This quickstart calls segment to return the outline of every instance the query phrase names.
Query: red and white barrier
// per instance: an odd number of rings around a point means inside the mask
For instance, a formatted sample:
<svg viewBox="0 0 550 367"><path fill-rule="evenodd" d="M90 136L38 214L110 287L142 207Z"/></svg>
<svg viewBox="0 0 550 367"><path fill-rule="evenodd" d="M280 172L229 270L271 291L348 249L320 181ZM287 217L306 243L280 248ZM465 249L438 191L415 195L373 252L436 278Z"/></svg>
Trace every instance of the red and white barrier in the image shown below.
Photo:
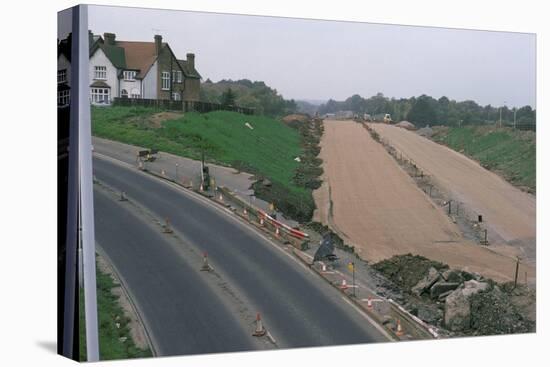
<svg viewBox="0 0 550 367"><path fill-rule="evenodd" d="M277 228L277 229L282 228L285 232L294 237L300 239L304 239L309 238L308 234L293 228L273 218L263 211L262 210L258 210L258 214L261 220L264 219Z"/></svg>

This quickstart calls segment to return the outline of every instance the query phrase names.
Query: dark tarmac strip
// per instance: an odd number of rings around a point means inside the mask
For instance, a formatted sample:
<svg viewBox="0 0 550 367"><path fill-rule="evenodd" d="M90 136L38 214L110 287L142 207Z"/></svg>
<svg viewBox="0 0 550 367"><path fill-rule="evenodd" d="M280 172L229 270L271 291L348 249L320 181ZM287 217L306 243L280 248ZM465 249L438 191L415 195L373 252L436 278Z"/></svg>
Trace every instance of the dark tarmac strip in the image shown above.
<svg viewBox="0 0 550 367"><path fill-rule="evenodd" d="M264 324L276 341L279 348L366 343L388 341L387 337L348 301L344 300L342 294L316 275L279 247L275 246L256 231L210 203L173 185L147 175L132 168L101 158L94 157L94 175L101 181L118 191L125 191L128 197L155 215L158 219L169 218L176 234L200 251L207 251L212 265L221 276L244 297L248 306L255 311L261 312ZM151 271L152 278L159 277L165 270L169 255L159 256L150 254L146 260L155 271ZM196 273L196 269L189 270L182 267L172 275L175 283ZM190 338L199 338L199 333L208 333L211 329L199 326L191 331ZM202 302L195 300L196 292L182 304L195 302L198 310L202 310ZM157 308L162 312L173 310L173 306L166 304ZM133 272L137 275L141 270L137 266ZM121 232L132 226L123 225ZM130 251L126 256L137 257ZM137 288L142 287L139 282L135 282ZM154 296L148 302L155 302ZM158 243L152 248L159 249ZM126 260L131 264L135 260ZM166 332L173 336L174 332Z"/></svg>
<svg viewBox="0 0 550 367"><path fill-rule="evenodd" d="M162 232L160 226L149 223L142 217L133 213L132 209L101 189L94 189L96 240L108 259L116 268L139 311L154 345L158 355L171 355L239 351L257 349L250 331L245 329L228 309L209 284L205 282L202 274L179 254L169 242L167 235Z"/></svg>

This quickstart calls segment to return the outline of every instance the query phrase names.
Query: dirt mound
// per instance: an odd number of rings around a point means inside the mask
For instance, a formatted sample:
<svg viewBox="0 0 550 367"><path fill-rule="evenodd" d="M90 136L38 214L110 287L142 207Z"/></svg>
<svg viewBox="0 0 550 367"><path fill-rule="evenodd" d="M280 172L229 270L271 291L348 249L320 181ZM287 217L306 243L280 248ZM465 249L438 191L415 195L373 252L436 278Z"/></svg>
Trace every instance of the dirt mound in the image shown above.
<svg viewBox="0 0 550 367"><path fill-rule="evenodd" d="M403 128L410 130L414 130L416 129L415 125L408 121L402 121L396 124L395 125L395 126Z"/></svg>
<svg viewBox="0 0 550 367"><path fill-rule="evenodd" d="M448 266L442 263L430 260L422 256L407 254L405 255L397 255L385 260L383 260L373 265L374 269L380 272L386 277L408 292L421 280L422 280L429 270L432 267L440 271L448 268Z"/></svg>
<svg viewBox="0 0 550 367"><path fill-rule="evenodd" d="M395 256L389 259L374 264L373 268L398 287L403 293L402 305L411 312L426 322L444 329L451 335L492 335L533 332L535 328L536 292L521 283L514 287L513 282L503 283L498 283L474 273L451 269L445 264L433 261L421 256L415 256L408 254ZM437 277L425 287L431 288L431 292L418 293L413 290L430 278L433 272ZM454 290L434 294L435 287L452 284ZM456 325L442 321L454 317L460 323ZM479 291L471 292L470 284L479 285ZM466 295L458 300L460 304L455 300L462 292ZM455 315L458 311L458 319Z"/></svg>
<svg viewBox="0 0 550 367"><path fill-rule="evenodd" d="M291 114L282 118L282 121L287 124L304 123L308 122L309 120L309 116L304 114Z"/></svg>
<svg viewBox="0 0 550 367"><path fill-rule="evenodd" d="M162 122L164 121L177 119L183 117L184 114L180 112L171 112L163 111L165 112L160 112L152 115L149 119L150 127L157 128L161 128L162 126Z"/></svg>
<svg viewBox="0 0 550 367"><path fill-rule="evenodd" d="M504 291L499 287L495 285L489 290L472 296L471 303L471 325L474 335L490 335L520 333L531 332L535 330L535 322L526 317L525 312L513 304L510 293Z"/></svg>

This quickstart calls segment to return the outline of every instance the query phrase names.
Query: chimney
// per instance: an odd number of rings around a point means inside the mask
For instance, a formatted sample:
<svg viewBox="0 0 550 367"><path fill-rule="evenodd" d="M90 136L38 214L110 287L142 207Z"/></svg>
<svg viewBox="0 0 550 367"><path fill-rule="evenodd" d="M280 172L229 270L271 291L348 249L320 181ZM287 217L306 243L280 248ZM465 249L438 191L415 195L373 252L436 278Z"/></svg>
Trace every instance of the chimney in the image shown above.
<svg viewBox="0 0 550 367"><path fill-rule="evenodd" d="M186 55L187 59L187 63L191 71L192 70L195 68L195 54L193 53L187 53Z"/></svg>
<svg viewBox="0 0 550 367"><path fill-rule="evenodd" d="M160 53L162 45L162 36L160 35L155 35L154 37L155 43L156 55L158 56Z"/></svg>
<svg viewBox="0 0 550 367"><path fill-rule="evenodd" d="M113 45L115 44L115 40L116 36L114 33L104 33L104 38L105 44L109 45Z"/></svg>

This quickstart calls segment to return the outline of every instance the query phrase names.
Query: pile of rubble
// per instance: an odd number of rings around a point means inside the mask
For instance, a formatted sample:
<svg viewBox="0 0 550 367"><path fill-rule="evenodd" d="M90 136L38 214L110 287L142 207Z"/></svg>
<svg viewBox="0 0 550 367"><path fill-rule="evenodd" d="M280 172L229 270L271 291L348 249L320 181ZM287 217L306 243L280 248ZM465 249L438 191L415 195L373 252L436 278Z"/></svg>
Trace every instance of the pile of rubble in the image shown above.
<svg viewBox="0 0 550 367"><path fill-rule="evenodd" d="M423 257L409 254L392 257L375 264L374 268L402 289L405 296L401 302L405 308L424 321L448 331L450 335L488 335L533 332L535 327L534 320L530 320L525 310L514 304L511 292L517 289L508 283L500 285L489 279L485 279L479 274L450 269L447 265L432 261Z"/></svg>

